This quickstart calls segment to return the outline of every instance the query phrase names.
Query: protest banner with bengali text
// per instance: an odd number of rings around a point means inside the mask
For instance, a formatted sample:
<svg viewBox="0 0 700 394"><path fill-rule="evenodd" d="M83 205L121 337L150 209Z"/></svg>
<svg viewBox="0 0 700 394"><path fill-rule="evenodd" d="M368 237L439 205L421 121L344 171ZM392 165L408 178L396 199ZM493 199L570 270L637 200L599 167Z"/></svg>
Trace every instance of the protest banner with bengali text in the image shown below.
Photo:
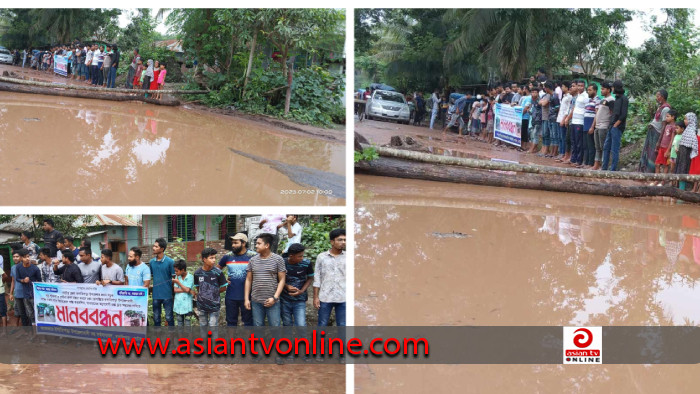
<svg viewBox="0 0 700 394"><path fill-rule="evenodd" d="M67 76L67 61L66 57L58 55L54 55L54 73L64 76Z"/></svg>
<svg viewBox="0 0 700 394"><path fill-rule="evenodd" d="M520 146L521 144L521 135L522 115L523 108L518 106L513 107L509 105L496 104L494 112L494 137L500 140L513 145Z"/></svg>
<svg viewBox="0 0 700 394"><path fill-rule="evenodd" d="M49 334L88 339L94 339L99 336L103 338L110 333L119 337L124 336L123 332L127 331L129 336L145 334L147 324L148 302L148 291L145 287L122 286L70 283L34 283L34 304L37 332L41 334ZM143 327L143 330L134 330L133 327Z"/></svg>

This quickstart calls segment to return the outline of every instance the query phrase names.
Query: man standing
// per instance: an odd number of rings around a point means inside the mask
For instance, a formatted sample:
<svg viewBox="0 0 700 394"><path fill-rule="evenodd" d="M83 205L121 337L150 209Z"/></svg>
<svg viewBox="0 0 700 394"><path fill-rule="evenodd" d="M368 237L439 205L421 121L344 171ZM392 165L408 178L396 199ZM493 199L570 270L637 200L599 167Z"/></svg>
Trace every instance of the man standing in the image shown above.
<svg viewBox="0 0 700 394"><path fill-rule="evenodd" d="M299 243L292 243L288 249L289 254L285 261L286 273L284 290L281 295L282 319L284 326L306 326L306 303L308 299L307 289L313 283L314 271L310 261L304 258L305 247Z"/></svg>
<svg viewBox="0 0 700 394"><path fill-rule="evenodd" d="M42 248L39 253L39 258L41 262L38 267L39 267L41 273L42 281L48 283L55 283L60 282L60 276L56 275L53 262L50 256L50 250L47 248ZM62 263L61 265L56 268L62 267Z"/></svg>
<svg viewBox="0 0 700 394"><path fill-rule="evenodd" d="M116 44L113 48L112 59L112 64L110 70L108 88L115 88L117 70L119 66L120 58L120 53Z"/></svg>
<svg viewBox="0 0 700 394"><path fill-rule="evenodd" d="M100 278L101 267L99 262L93 260L92 252L91 247L85 246L80 248L79 253L79 258L80 262L78 265L85 283L96 283Z"/></svg>
<svg viewBox="0 0 700 394"><path fill-rule="evenodd" d="M34 316L34 304L33 283L42 281L41 273L38 267L30 262L25 251L25 253L22 257L22 264L17 267L17 285L22 287L22 291L23 297L20 302L20 308L24 307L24 313L31 326L35 325Z"/></svg>
<svg viewBox="0 0 700 394"><path fill-rule="evenodd" d="M583 158L583 127L584 123L585 107L589 100L589 97L584 92L584 81L576 81L576 96L572 105L573 106L572 111L568 118L572 127L572 154L569 164L570 164L578 168L582 168Z"/></svg>
<svg viewBox="0 0 700 394"><path fill-rule="evenodd" d="M267 233L273 235L273 239L272 243L271 248L272 253L276 253L279 242L279 236L278 234L279 230L283 225L283 223L287 216L280 214L267 214L262 216L259 226L263 233Z"/></svg>
<svg viewBox="0 0 700 394"><path fill-rule="evenodd" d="M611 120L612 126L605 139L603 150L602 170L608 170L609 156L612 155L610 167L610 171L616 171L619 158L619 152L620 148L621 136L625 129L629 102L626 96L624 95L625 91L621 80L616 80L613 84L613 91L615 95L615 101Z"/></svg>
<svg viewBox="0 0 700 394"><path fill-rule="evenodd" d="M13 258L14 264L11 269L11 278L10 301L14 302L15 320L16 320L15 325L30 326L30 322L25 312L24 303L24 296L23 289L19 281L20 279L18 271L19 267L23 264L24 257L28 255L28 252L24 249L18 249L13 252Z"/></svg>
<svg viewBox="0 0 700 394"><path fill-rule="evenodd" d="M332 310L335 309L335 318L337 326L346 326L346 304L345 281L346 259L345 253L346 243L345 229L335 229L330 232L329 236L331 244L331 249L318 255L316 262L316 271L314 275L314 306L319 309L318 322L318 327L328 326L329 321Z"/></svg>
<svg viewBox="0 0 700 394"><path fill-rule="evenodd" d="M298 222L298 215L288 215L284 224L286 234L288 241L286 245L283 253L283 257L288 251L290 245L294 243L301 243L302 231L303 231L302 227Z"/></svg>
<svg viewBox="0 0 700 394"><path fill-rule="evenodd" d="M285 283L286 268L282 257L271 252L270 247L272 243L272 234L264 233L258 236L256 240L256 248L258 255L252 257L248 263L244 299L246 309L252 310L254 326L264 326L266 316L270 326L280 326L281 312L279 298L284 287Z"/></svg>
<svg viewBox="0 0 700 394"><path fill-rule="evenodd" d="M126 88L128 89L132 89L133 87L133 81L136 71L138 63L140 59L138 49L134 49L133 54L134 55L128 71L126 83Z"/></svg>
<svg viewBox="0 0 700 394"><path fill-rule="evenodd" d="M63 251L62 264L63 264L60 268L58 262L54 262L54 271L56 275L60 276L62 282L71 283L84 283L82 273L80 269L74 262L75 260L73 255L67 249Z"/></svg>
<svg viewBox="0 0 700 394"><path fill-rule="evenodd" d="M566 81L561 84L563 96L557 118L557 122L559 126L559 155L556 161L561 162L565 162L569 160L571 151L570 148L570 138L568 138L569 122L568 115L570 114L573 101L573 97L571 93L571 82Z"/></svg>
<svg viewBox="0 0 700 394"><path fill-rule="evenodd" d="M93 48L92 46L90 47L86 47L85 65L84 76L83 80L87 82L87 83L91 83L92 79L92 74L93 52Z"/></svg>
<svg viewBox="0 0 700 394"><path fill-rule="evenodd" d="M656 169L655 162L658 151L658 142L662 132L665 128L667 124L665 120L667 114L671 108L667 101L668 97L668 93L665 89L660 89L655 94L658 107L652 120L647 127L647 134L644 146L641 155L638 171L643 172L654 173Z"/></svg>
<svg viewBox="0 0 700 394"><path fill-rule="evenodd" d="M142 252L138 247L134 247L129 250L127 258L128 260L128 265L126 269L125 280L125 285L138 286L142 286L148 289L151 281L151 273L149 267L141 261Z"/></svg>
<svg viewBox="0 0 700 394"><path fill-rule="evenodd" d="M100 68L102 72L103 80L102 86L109 88L110 86L110 80L112 64L114 59L114 54L112 51L110 46L107 46L103 55L103 60L101 68Z"/></svg>
<svg viewBox="0 0 700 394"><path fill-rule="evenodd" d="M54 221L50 218L48 218L43 221L43 226L44 234L43 238L45 247L50 248L51 257L56 257L57 248L56 245L58 239L63 238L63 235L54 228Z"/></svg>
<svg viewBox="0 0 700 394"><path fill-rule="evenodd" d="M514 106L518 105L519 102L521 97L522 97L521 90L517 83L513 82L511 85L511 90L513 93L513 95L511 99L511 105Z"/></svg>
<svg viewBox="0 0 700 394"><path fill-rule="evenodd" d="M603 152L603 147L609 127L615 100L611 95L611 91L612 85L608 82L603 82L601 85L601 91L603 98L597 107L594 125L595 162L593 170L599 170L601 167Z"/></svg>
<svg viewBox="0 0 700 394"><path fill-rule="evenodd" d="M244 306L245 297L246 269L251 258L255 256L255 252L247 249L248 237L242 233L238 233L231 237L231 251L221 258L219 262L219 266L225 273L228 279L228 285L225 300L227 326L237 326L239 312L244 326L253 326L253 321L252 312Z"/></svg>
<svg viewBox="0 0 700 394"><path fill-rule="evenodd" d="M590 84L587 88L586 92L589 99L585 107L584 120L584 125L583 129L584 133L584 144L583 165L586 169L594 166L595 147L594 139L595 121L596 109L600 102L597 96L597 90L594 84Z"/></svg>
<svg viewBox="0 0 700 394"><path fill-rule="evenodd" d="M430 127L431 131L434 127L434 124L438 114L440 100L438 96L439 90L440 89L435 89L432 95L431 96L432 107L431 108L431 114Z"/></svg>
<svg viewBox="0 0 700 394"><path fill-rule="evenodd" d="M64 239L64 244L67 249L73 254L74 258L74 260L78 258L79 253L79 249L74 245L74 238L71 236L65 236Z"/></svg>
<svg viewBox="0 0 700 394"><path fill-rule="evenodd" d="M23 244L22 247L27 250L30 261L34 264L38 264L38 255L40 250L38 246L32 240L31 242L32 233L28 231L22 231L20 237Z"/></svg>
<svg viewBox="0 0 700 394"><path fill-rule="evenodd" d="M173 308L174 300L172 279L175 274L173 259L165 255L165 251L167 246L167 241L163 238L158 238L154 243L152 250L155 257L150 260L151 274L153 281L153 292L152 296L153 300L154 326L161 326L161 308L165 309L165 316L168 326L173 327L174 325Z"/></svg>
<svg viewBox="0 0 700 394"><path fill-rule="evenodd" d="M112 261L113 252L109 249L103 249L101 252L101 263L102 263L100 275L101 279L95 283L99 285L123 285L125 280L123 269Z"/></svg>

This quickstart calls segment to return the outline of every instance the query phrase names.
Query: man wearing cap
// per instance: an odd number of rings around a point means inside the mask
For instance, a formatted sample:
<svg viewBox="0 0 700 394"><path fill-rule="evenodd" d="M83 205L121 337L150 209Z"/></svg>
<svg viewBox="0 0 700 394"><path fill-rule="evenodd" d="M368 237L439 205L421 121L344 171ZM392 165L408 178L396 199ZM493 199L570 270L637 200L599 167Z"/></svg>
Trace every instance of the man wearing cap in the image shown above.
<svg viewBox="0 0 700 394"><path fill-rule="evenodd" d="M238 316L240 310L241 320L245 326L253 326L252 311L244 308L244 293L246 277L247 274L246 269L249 261L256 253L247 249L248 239L246 235L242 233L238 233L230 237L230 252L223 256L219 262L219 266L227 277L229 284L227 288L225 299L227 326L238 326Z"/></svg>

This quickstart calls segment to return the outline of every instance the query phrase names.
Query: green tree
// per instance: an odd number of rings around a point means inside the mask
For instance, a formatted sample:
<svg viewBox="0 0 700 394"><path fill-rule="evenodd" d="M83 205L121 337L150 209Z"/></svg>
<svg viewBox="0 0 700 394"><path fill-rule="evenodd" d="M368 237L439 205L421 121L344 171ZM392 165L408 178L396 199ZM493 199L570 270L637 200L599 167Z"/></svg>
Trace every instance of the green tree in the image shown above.
<svg viewBox="0 0 700 394"><path fill-rule="evenodd" d="M155 27L156 23L155 18L151 16L151 9L139 9L135 12L132 12L130 16L130 23L119 33L118 43L122 49L122 52L131 51L137 48L142 48L153 44L156 39Z"/></svg>
<svg viewBox="0 0 700 394"><path fill-rule="evenodd" d="M344 11L332 9L266 9L259 12L266 28L262 33L281 53L280 63L282 67L282 74L286 80L286 92L284 106L284 115L289 115L292 92L293 76L293 51L297 49L312 52L316 51L315 42L325 35L343 33L339 30L344 28L338 24L344 19Z"/></svg>

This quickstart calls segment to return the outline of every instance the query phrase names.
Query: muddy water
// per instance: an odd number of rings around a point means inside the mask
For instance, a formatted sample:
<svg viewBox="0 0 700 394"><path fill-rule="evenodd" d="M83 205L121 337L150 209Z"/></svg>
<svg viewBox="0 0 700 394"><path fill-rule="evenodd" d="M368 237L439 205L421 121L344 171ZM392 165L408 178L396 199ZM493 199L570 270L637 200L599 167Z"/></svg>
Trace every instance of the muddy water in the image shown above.
<svg viewBox="0 0 700 394"><path fill-rule="evenodd" d="M10 365L0 364L0 393L46 393L129 392L152 393L180 392L187 393L196 392L200 394L228 392L241 392L245 393L262 392L344 393L345 389L345 365L339 365L177 365Z"/></svg>
<svg viewBox="0 0 700 394"><path fill-rule="evenodd" d="M286 192L311 189L294 182L285 174L266 164L235 153L231 149L248 153L277 162L318 170L331 175L344 175L344 145L292 133L264 123L179 108L162 107L139 103L128 103L6 93L0 92L0 179L0 205L344 205L344 198L328 198L324 195Z"/></svg>
<svg viewBox="0 0 700 394"><path fill-rule="evenodd" d="M632 200L373 177L356 177L356 199L355 318L358 325L700 325L700 207L673 204L665 200ZM574 366L552 365L422 365L418 366L360 365L356 367L356 388L362 392L432 391L441 392L688 392L700 373L700 366L630 365Z"/></svg>

